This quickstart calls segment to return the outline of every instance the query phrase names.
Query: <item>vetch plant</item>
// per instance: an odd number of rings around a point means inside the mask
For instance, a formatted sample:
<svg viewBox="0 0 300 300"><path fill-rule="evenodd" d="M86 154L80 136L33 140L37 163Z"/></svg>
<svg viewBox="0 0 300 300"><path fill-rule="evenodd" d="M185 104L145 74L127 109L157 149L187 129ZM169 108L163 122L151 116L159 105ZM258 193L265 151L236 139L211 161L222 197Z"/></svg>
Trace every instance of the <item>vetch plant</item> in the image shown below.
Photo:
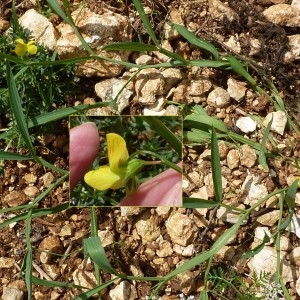
<svg viewBox="0 0 300 300"><path fill-rule="evenodd" d="M27 43L25 43L23 39L19 38L15 40L16 48L15 46L14 52L15 52L17 56L23 56L27 53L31 54L29 55L34 55L36 54L38 49L36 45L34 40L31 40Z"/></svg>
<svg viewBox="0 0 300 300"><path fill-rule="evenodd" d="M109 165L101 166L98 169L90 171L85 175L84 179L86 183L96 189L100 190L115 189L119 189L125 186L127 196L131 193L136 190L137 186L134 176L143 166L147 165L158 164L162 162L158 161L153 161L149 162L134 158L130 158L128 152L125 140L119 135L114 133L110 133L106 135L108 151L108 155Z"/></svg>

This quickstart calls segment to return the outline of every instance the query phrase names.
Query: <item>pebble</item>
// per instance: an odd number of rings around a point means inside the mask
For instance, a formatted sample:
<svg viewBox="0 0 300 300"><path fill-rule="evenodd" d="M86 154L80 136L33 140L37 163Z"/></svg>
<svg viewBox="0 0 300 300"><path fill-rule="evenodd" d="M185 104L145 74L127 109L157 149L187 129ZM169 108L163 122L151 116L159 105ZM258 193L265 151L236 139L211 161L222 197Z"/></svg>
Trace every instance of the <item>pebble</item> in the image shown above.
<svg viewBox="0 0 300 300"><path fill-rule="evenodd" d="M276 210L269 212L260 216L257 218L257 222L258 222L263 225L268 226L272 226L276 224L279 219L280 213L280 211L279 210Z"/></svg>
<svg viewBox="0 0 300 300"><path fill-rule="evenodd" d="M16 288L12 287L4 287L3 289L2 300L22 300L24 295L24 292Z"/></svg>
<svg viewBox="0 0 300 300"><path fill-rule="evenodd" d="M228 166L231 170L237 168L239 166L240 160L239 151L234 149L232 149L228 152L227 157L227 162Z"/></svg>
<svg viewBox="0 0 300 300"><path fill-rule="evenodd" d="M166 229L173 243L178 244L182 246L186 246L194 241L198 233L198 228L194 222L186 215L180 213L176 211L167 219L165 223L166 225Z"/></svg>
<svg viewBox="0 0 300 300"><path fill-rule="evenodd" d="M216 107L221 108L228 106L230 103L230 96L228 92L224 89L220 87L218 87L216 88L210 92L207 98L207 103L212 106Z"/></svg>
<svg viewBox="0 0 300 300"><path fill-rule="evenodd" d="M229 78L227 82L227 92L229 93L230 97L239 102L243 99L246 93L247 88L245 87L244 83L238 81L231 78Z"/></svg>
<svg viewBox="0 0 300 300"><path fill-rule="evenodd" d="M278 133L278 134L283 135L287 120L286 114L282 111L276 111L278 112L273 112L268 114L265 118L263 122L263 124L266 128L273 116L273 120L271 126L271 130Z"/></svg>
<svg viewBox="0 0 300 300"><path fill-rule="evenodd" d="M236 125L242 132L246 133L250 133L255 131L256 129L256 122L249 117L241 117L236 121Z"/></svg>
<svg viewBox="0 0 300 300"><path fill-rule="evenodd" d="M72 274L74 284L77 285L90 289L94 288L97 284L96 278L95 277L94 272L87 271L79 269L76 269Z"/></svg>
<svg viewBox="0 0 300 300"><path fill-rule="evenodd" d="M161 234L160 229L160 228L157 224L155 219L151 216L150 218L145 219L141 219L136 222L136 229L139 236L141 236L142 239L146 241L153 241L157 239L160 235Z"/></svg>
<svg viewBox="0 0 300 300"><path fill-rule="evenodd" d="M300 248L299 246L292 249L292 251L288 254L287 258L288 256L288 258L291 262L299 267L300 267Z"/></svg>
<svg viewBox="0 0 300 300"><path fill-rule="evenodd" d="M240 217L240 215L241 213L237 211L233 211L229 209L224 207L220 207L217 211L217 213L216 215L219 220L233 224L237 223ZM245 205L241 204L236 207L240 209L245 209ZM246 218L243 222L244 225L247 221L247 219Z"/></svg>
<svg viewBox="0 0 300 300"><path fill-rule="evenodd" d="M240 159L241 165L245 166L249 168L253 167L255 164L257 159L257 155L255 150L250 147L249 145L245 144L242 147L242 154L240 157Z"/></svg>
<svg viewBox="0 0 300 300"><path fill-rule="evenodd" d="M296 234L297 237L300 238L300 215L296 214L293 214L291 221L290 226L286 228L286 231L289 231Z"/></svg>
<svg viewBox="0 0 300 300"><path fill-rule="evenodd" d="M4 197L4 201L11 207L14 207L27 203L29 200L24 193L17 191L11 191L9 194Z"/></svg>
<svg viewBox="0 0 300 300"><path fill-rule="evenodd" d="M109 291L109 296L111 300L133 300L137 299L137 293L135 287L132 285L127 281L121 281L116 287Z"/></svg>

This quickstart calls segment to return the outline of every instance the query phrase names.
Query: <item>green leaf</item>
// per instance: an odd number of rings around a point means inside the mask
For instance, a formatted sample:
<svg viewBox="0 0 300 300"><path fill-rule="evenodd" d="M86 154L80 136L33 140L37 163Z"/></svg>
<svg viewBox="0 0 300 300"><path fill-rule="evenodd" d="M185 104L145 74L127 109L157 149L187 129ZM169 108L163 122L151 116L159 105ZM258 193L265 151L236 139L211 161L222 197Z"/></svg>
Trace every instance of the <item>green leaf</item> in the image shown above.
<svg viewBox="0 0 300 300"><path fill-rule="evenodd" d="M220 204L215 201L209 200L197 198L187 197L183 197L183 207L186 208L213 208L219 205Z"/></svg>
<svg viewBox="0 0 300 300"><path fill-rule="evenodd" d="M106 45L101 48L102 50L121 51L135 51L139 52L158 51L158 49L156 46L152 45L144 44L136 42L115 42L117 43L112 43L108 45Z"/></svg>
<svg viewBox="0 0 300 300"><path fill-rule="evenodd" d="M32 143L30 135L28 131L26 120L21 103L21 100L18 93L16 85L10 66L9 62L6 62L6 69L7 77L8 89L10 101L11 109L14 115L16 123L20 133L27 147L33 156L35 154L35 150Z"/></svg>
<svg viewBox="0 0 300 300"><path fill-rule="evenodd" d="M265 156L266 150L266 143L268 139L270 132L271 127L273 120L273 116L272 118L268 124L266 129L264 133L261 145L261 148L259 152L259 162L262 166L264 170L264 171L268 172L269 170L269 168L266 159L266 154Z"/></svg>
<svg viewBox="0 0 300 300"><path fill-rule="evenodd" d="M247 259L254 256L260 252L264 247L265 246L265 242L263 242L254 248L244 253L241 258L243 259Z"/></svg>
<svg viewBox="0 0 300 300"><path fill-rule="evenodd" d="M211 138L211 158L212 174L214 189L216 199L219 204L222 200L222 182L221 167L219 150L217 137L216 136L215 130L213 127Z"/></svg>
<svg viewBox="0 0 300 300"><path fill-rule="evenodd" d="M176 30L188 41L192 44L202 49L206 50L212 54L217 61L219 59L219 55L218 51L213 44L205 40L198 37L193 33L189 31L183 26L177 24L171 23L169 23L172 28Z"/></svg>
<svg viewBox="0 0 300 300"><path fill-rule="evenodd" d="M298 184L299 180L295 180L291 186L288 189L285 195L285 197L284 199L287 204L291 210L295 208L295 196L297 192L298 186Z"/></svg>
<svg viewBox="0 0 300 300"><path fill-rule="evenodd" d="M16 154L16 153L5 151L0 151L0 160L29 160L33 158L33 156L27 155Z"/></svg>

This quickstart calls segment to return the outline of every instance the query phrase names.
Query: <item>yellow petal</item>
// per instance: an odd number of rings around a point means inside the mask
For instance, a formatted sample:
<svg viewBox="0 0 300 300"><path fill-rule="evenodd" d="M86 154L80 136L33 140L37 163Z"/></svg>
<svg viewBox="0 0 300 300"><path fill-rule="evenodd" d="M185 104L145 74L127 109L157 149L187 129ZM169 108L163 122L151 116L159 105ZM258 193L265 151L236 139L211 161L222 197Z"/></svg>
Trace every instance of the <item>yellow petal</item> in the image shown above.
<svg viewBox="0 0 300 300"><path fill-rule="evenodd" d="M90 171L89 172L85 174L84 179L85 182L92 187L98 190L117 189L123 187L123 178L119 175L111 171L110 167L108 166L102 166L98 168L98 169Z"/></svg>
<svg viewBox="0 0 300 300"><path fill-rule="evenodd" d="M25 46L26 45L23 39L19 38L20 39L16 39L15 42L16 44L20 44Z"/></svg>
<svg viewBox="0 0 300 300"><path fill-rule="evenodd" d="M36 46L34 41L29 41L27 44L27 50L29 54L34 55L37 53L37 46Z"/></svg>
<svg viewBox="0 0 300 300"><path fill-rule="evenodd" d="M17 56L21 56L25 55L27 48L26 44L24 43L23 39L16 39L15 41L16 45L15 50L14 50L17 55Z"/></svg>
<svg viewBox="0 0 300 300"><path fill-rule="evenodd" d="M127 161L129 156L126 146L126 142L125 141L120 135L114 133L110 133L106 135L106 136L108 148L108 153L109 165L112 171L116 173L118 173L119 169L119 167Z"/></svg>

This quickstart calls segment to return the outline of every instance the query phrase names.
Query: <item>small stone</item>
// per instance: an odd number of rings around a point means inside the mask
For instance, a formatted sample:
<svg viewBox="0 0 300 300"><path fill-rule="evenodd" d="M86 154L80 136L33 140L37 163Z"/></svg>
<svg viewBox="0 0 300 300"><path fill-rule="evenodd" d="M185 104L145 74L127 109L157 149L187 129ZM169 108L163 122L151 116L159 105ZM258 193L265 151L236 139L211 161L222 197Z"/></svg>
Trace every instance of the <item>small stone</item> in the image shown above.
<svg viewBox="0 0 300 300"><path fill-rule="evenodd" d="M159 241L159 249L156 250L156 253L158 257L167 257L172 255L173 251L172 246L170 242L165 240L161 240L163 241Z"/></svg>
<svg viewBox="0 0 300 300"><path fill-rule="evenodd" d="M166 39L170 41L180 37L180 35L177 30L173 29L172 28L167 22L165 22L164 27L164 35ZM185 26L184 25L184 23L182 19L181 14L179 10L175 8L171 8L171 9L169 12L169 18L172 23Z"/></svg>
<svg viewBox="0 0 300 300"><path fill-rule="evenodd" d="M175 252L180 255L187 257L190 257L194 255L195 253L195 248L194 244L190 244L186 246L182 246L177 244L174 244L173 248L174 252Z"/></svg>
<svg viewBox="0 0 300 300"><path fill-rule="evenodd" d="M94 273L94 272L87 271L79 269L76 269L73 273L72 275L74 284L77 285L81 286L87 289L91 289L96 287L97 283Z"/></svg>
<svg viewBox="0 0 300 300"><path fill-rule="evenodd" d="M127 281L122 281L121 283L114 288L113 289L109 291L109 295L110 299L115 300L133 300L137 299L137 293L135 287L132 285Z"/></svg>
<svg viewBox="0 0 300 300"><path fill-rule="evenodd" d="M54 180L55 179L54 175L50 172L46 172L48 173L45 173L42 177L43 182L45 186L46 187L48 188Z"/></svg>
<svg viewBox="0 0 300 300"><path fill-rule="evenodd" d="M172 242L178 244L182 246L186 246L194 241L196 237L198 232L198 228L194 222L187 216L178 212L174 212L167 220L165 223L166 225L166 229L171 238Z"/></svg>
<svg viewBox="0 0 300 300"><path fill-rule="evenodd" d="M291 262L299 267L300 267L300 247L296 247L288 254L288 258Z"/></svg>
<svg viewBox="0 0 300 300"><path fill-rule="evenodd" d="M279 219L280 213L280 211L279 210L275 210L268 213L262 215L257 218L257 222L258 222L263 225L268 226L272 226L276 224Z"/></svg>
<svg viewBox="0 0 300 300"><path fill-rule="evenodd" d="M137 94L138 100L141 104L146 105L150 105L155 103L156 101L156 97L158 96L162 96L164 91L164 85L165 83L164 78L160 71L156 69L152 68L148 69L143 70L137 75L135 85L135 90Z"/></svg>
<svg viewBox="0 0 300 300"><path fill-rule="evenodd" d="M170 90L172 88L182 79L182 74L180 70L178 69L172 68L168 68L164 70L160 73L163 75L165 81L164 90L164 94L167 94Z"/></svg>
<svg viewBox="0 0 300 300"><path fill-rule="evenodd" d="M27 184L35 183L37 179L37 175L36 177L35 175L31 173L28 173L24 175L24 179Z"/></svg>
<svg viewBox="0 0 300 300"><path fill-rule="evenodd" d="M15 259L7 257L0 257L0 269L7 269L13 267L15 262Z"/></svg>
<svg viewBox="0 0 300 300"><path fill-rule="evenodd" d="M249 117L240 117L236 122L236 126L243 132L245 133L249 133L255 131L256 129L256 122L254 121Z"/></svg>
<svg viewBox="0 0 300 300"><path fill-rule="evenodd" d="M256 184L253 182L252 181L249 192L244 202L245 204L250 205L254 205L260 200L268 195L268 191L265 185L261 184Z"/></svg>
<svg viewBox="0 0 300 300"><path fill-rule="evenodd" d="M4 32L5 31L9 28L10 24L9 22L1 18L0 19L0 32Z"/></svg>
<svg viewBox="0 0 300 300"><path fill-rule="evenodd" d="M218 144L219 154L221 159L227 158L226 157L228 153L228 148L224 141L220 141Z"/></svg>
<svg viewBox="0 0 300 300"><path fill-rule="evenodd" d="M259 53L261 49L261 45L262 47L260 40L255 38L250 38L250 50L249 55L251 56L255 55Z"/></svg>
<svg viewBox="0 0 300 300"><path fill-rule="evenodd" d="M244 83L238 81L231 78L229 78L227 82L227 92L229 93L230 97L239 102L243 99L246 93L247 88L245 87Z"/></svg>
<svg viewBox="0 0 300 300"><path fill-rule="evenodd" d="M191 81L189 93L190 96L201 96L203 95L210 90L212 86L212 82L209 80L205 78L200 79Z"/></svg>
<svg viewBox="0 0 300 300"><path fill-rule="evenodd" d="M227 158L227 162L228 166L231 170L238 167L240 162L239 155L239 151L234 149L231 149L228 153Z"/></svg>
<svg viewBox="0 0 300 300"><path fill-rule="evenodd" d="M228 41L224 43L226 46L230 48L230 50L231 50L237 53L240 53L241 49L241 47L240 43L238 39L238 35L236 34L231 36L230 37Z"/></svg>
<svg viewBox="0 0 300 300"><path fill-rule="evenodd" d="M70 224L65 224L61 229L59 233L59 236L64 237L69 237L73 236L74 232L75 232L75 228Z"/></svg>
<svg viewBox="0 0 300 300"><path fill-rule="evenodd" d="M277 4L271 6L265 10L264 9L263 14L267 20L277 25L283 26L294 27L299 27L300 25L300 10L294 6L292 6L288 4Z"/></svg>
<svg viewBox="0 0 300 300"><path fill-rule="evenodd" d="M61 274L60 272L60 268L58 264L44 264L42 265L43 269L52 280L56 280Z"/></svg>
<svg viewBox="0 0 300 300"><path fill-rule="evenodd" d="M229 209L224 207L220 207L217 211L217 213L216 215L219 220L233 224L237 223L240 217L240 212L236 211L229 210ZM236 207L240 209L245 209L245 205L241 204ZM243 222L243 224L247 223L247 219L246 218Z"/></svg>
<svg viewBox="0 0 300 300"><path fill-rule="evenodd" d="M19 23L23 28L28 29L31 33L33 39L37 41L37 43L43 45L51 50L54 50L56 46L56 37L57 33L52 23L44 16L40 14L34 9L29 9L18 19Z"/></svg>
<svg viewBox="0 0 300 300"><path fill-rule="evenodd" d="M38 188L37 188L34 186L29 186L25 188L24 191L25 195L29 197L30 198L34 198L39 192Z"/></svg>
<svg viewBox="0 0 300 300"><path fill-rule="evenodd" d="M169 116L176 116L180 115L180 110L178 106L174 105L170 104L172 105L170 105L166 107L164 115Z"/></svg>
<svg viewBox="0 0 300 300"><path fill-rule="evenodd" d="M273 112L268 114L265 118L263 122L263 124L266 128L267 126L273 117L273 120L271 126L271 130L276 132L281 135L283 135L287 120L286 114L282 111L276 111L278 112Z"/></svg>
<svg viewBox="0 0 300 300"><path fill-rule="evenodd" d="M29 200L24 193L22 193L18 191L13 191L4 197L4 201L11 207L14 207L27 203Z"/></svg>
<svg viewBox="0 0 300 300"><path fill-rule="evenodd" d="M45 146L51 143L55 140L56 136L56 135L51 133L47 133L43 135L37 137L37 139L41 144Z"/></svg>
<svg viewBox="0 0 300 300"><path fill-rule="evenodd" d="M56 253L62 254L63 252L63 248L62 244L60 240L57 236L51 235L52 236L45 237L41 242L39 246L39 247L41 250L45 250Z"/></svg>
<svg viewBox="0 0 300 300"><path fill-rule="evenodd" d="M291 222L289 227L285 229L288 231L290 230L290 232L295 233L298 238L300 238L300 215L294 214L293 214Z"/></svg>
<svg viewBox="0 0 300 300"><path fill-rule="evenodd" d="M291 6L294 7L298 8L300 11L300 0L292 0Z"/></svg>
<svg viewBox="0 0 300 300"><path fill-rule="evenodd" d="M105 230L98 230L98 235L101 241L103 247L105 247L114 243L114 234L112 230L107 229Z"/></svg>
<svg viewBox="0 0 300 300"><path fill-rule="evenodd" d="M136 226L137 232L139 236L146 241L153 241L157 239L159 237L160 233L160 228L156 223L155 219L152 217L151 217L147 219L141 219L136 222Z"/></svg>
<svg viewBox="0 0 300 300"><path fill-rule="evenodd" d="M221 108L228 106L230 103L230 96L228 92L224 89L220 87L216 87L212 92L210 92L207 98L207 103L212 106L216 107Z"/></svg>
<svg viewBox="0 0 300 300"><path fill-rule="evenodd" d="M5 300L22 300L24 295L24 292L16 288L10 287L4 287L3 290L2 299Z"/></svg>
<svg viewBox="0 0 300 300"><path fill-rule="evenodd" d="M209 7L209 13L210 13L212 18L219 21L224 21L224 19L228 19L231 22L238 19L238 16L236 12L219 0L210 0L208 1Z"/></svg>
<svg viewBox="0 0 300 300"><path fill-rule="evenodd" d="M166 114L166 110L164 109L160 111L150 110L152 109L145 108L143 111L143 115L148 116L162 116Z"/></svg>
<svg viewBox="0 0 300 300"><path fill-rule="evenodd" d="M249 146L250 145L244 144L242 147L242 154L240 157L241 165L243 165L250 168L254 166L256 162L257 158L257 156L256 151Z"/></svg>
<svg viewBox="0 0 300 300"><path fill-rule="evenodd" d="M144 210L146 209L142 207L138 207L132 206L133 207L127 206L129 207L123 206L122 205L120 209L121 215L122 216L131 216L140 214L140 213Z"/></svg>
<svg viewBox="0 0 300 300"><path fill-rule="evenodd" d="M289 44L289 51L287 51L284 55L284 61L288 63L289 63L295 60L299 60L300 58L300 34L298 34L294 35L288 36Z"/></svg>

